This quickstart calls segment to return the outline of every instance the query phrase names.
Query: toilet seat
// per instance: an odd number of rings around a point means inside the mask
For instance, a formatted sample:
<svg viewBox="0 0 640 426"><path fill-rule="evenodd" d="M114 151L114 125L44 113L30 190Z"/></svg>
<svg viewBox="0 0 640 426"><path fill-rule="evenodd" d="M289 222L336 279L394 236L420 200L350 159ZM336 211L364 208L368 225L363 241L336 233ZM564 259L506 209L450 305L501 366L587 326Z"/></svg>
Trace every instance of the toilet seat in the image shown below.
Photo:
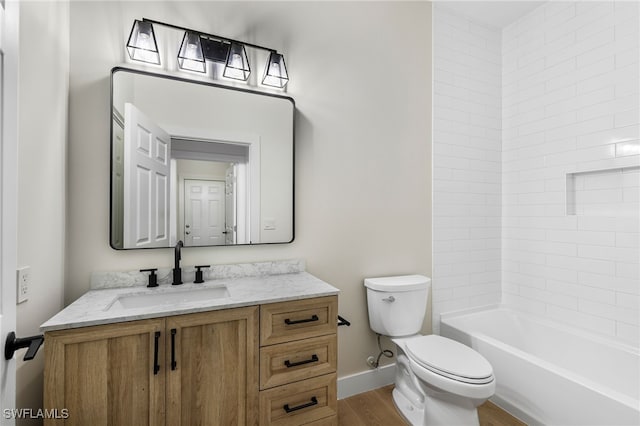
<svg viewBox="0 0 640 426"><path fill-rule="evenodd" d="M410 359L416 364L434 373L447 378L471 385L481 385L490 383L494 380L492 368L488 361L477 352L467 346L453 340L436 335L427 335L412 339L407 341L405 346Z"/></svg>
<svg viewBox="0 0 640 426"><path fill-rule="evenodd" d="M401 344L404 349L411 370L426 386L448 393L475 400L486 400L494 394L496 384L491 367L485 359L470 348L467 348L473 355L462 349L457 348L453 345L434 343L440 339L450 340L439 336L421 336L395 340L397 344ZM481 369L474 372L470 369L460 368L459 364L465 360L472 359L471 365L476 365L473 361L477 361L475 354L482 360L477 362L482 367L483 361L487 362L490 374L486 376L487 369ZM445 348L452 347L450 359L454 360L449 363L442 359L449 357L449 352ZM463 374L476 376L476 378L463 377ZM422 361L418 361L416 352L418 352ZM452 373L446 372L443 368L448 368ZM450 342L465 346L452 340ZM424 361L425 357L432 365ZM409 346L413 348L413 352L410 352ZM430 357L425 351L429 349ZM436 369L433 364L441 366ZM421 343L416 342L424 339Z"/></svg>

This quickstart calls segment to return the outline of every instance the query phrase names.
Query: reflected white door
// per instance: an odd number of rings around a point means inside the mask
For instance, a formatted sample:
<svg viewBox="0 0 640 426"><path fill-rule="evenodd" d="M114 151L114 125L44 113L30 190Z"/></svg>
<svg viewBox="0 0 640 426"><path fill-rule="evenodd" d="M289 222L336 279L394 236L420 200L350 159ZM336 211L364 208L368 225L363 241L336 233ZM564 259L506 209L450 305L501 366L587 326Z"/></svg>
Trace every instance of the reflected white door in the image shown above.
<svg viewBox="0 0 640 426"><path fill-rule="evenodd" d="M225 182L220 181L196 180L184 179L185 209L184 216L185 220L184 231L186 246L200 246L225 245L224 233L225 225Z"/></svg>
<svg viewBox="0 0 640 426"><path fill-rule="evenodd" d="M227 245L231 245L236 244L236 229L237 225L236 220L236 186L235 165L232 164L227 168L225 176L225 241Z"/></svg>
<svg viewBox="0 0 640 426"><path fill-rule="evenodd" d="M170 136L161 128L132 104L125 103L124 156L125 169L124 188L124 248L169 247L170 199L170 153L171 143Z"/></svg>
<svg viewBox="0 0 640 426"><path fill-rule="evenodd" d="M111 227L111 242L114 248L123 248L124 222L124 150L124 126L120 120L114 117L112 120L113 138L112 143L113 150L112 157L113 168L112 179L112 209L111 216L112 220Z"/></svg>

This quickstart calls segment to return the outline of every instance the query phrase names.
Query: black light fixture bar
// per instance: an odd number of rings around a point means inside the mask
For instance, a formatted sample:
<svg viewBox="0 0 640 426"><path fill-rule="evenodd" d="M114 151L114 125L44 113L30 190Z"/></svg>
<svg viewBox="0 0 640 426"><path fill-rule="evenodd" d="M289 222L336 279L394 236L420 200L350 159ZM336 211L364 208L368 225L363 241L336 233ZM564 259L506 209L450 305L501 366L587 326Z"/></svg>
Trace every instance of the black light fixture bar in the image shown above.
<svg viewBox="0 0 640 426"><path fill-rule="evenodd" d="M206 60L212 61L220 63L225 63L230 47L230 43L226 43L221 41L208 38L201 36L201 39L204 56Z"/></svg>
<svg viewBox="0 0 640 426"><path fill-rule="evenodd" d="M271 48L199 31L180 26L146 18L135 20L127 46L131 59L154 64L160 64L160 58L153 30L153 24L184 32L184 36L177 55L178 67L182 70L194 72L206 73L207 68L206 61L210 61L224 64L224 71L222 77L238 80L247 81L251 71L245 47L263 50L269 53L262 85L283 89L287 84L289 80L283 55ZM146 33L140 30L141 25L146 28ZM143 38L143 43L138 41L139 36ZM137 35L141 32L144 37ZM136 36L134 41L134 32Z"/></svg>
<svg viewBox="0 0 640 426"><path fill-rule="evenodd" d="M167 27L172 28L177 30L186 31L199 34L201 37L205 37L209 39L213 39L214 41L218 41L230 43L237 43L249 47L257 49L265 50L271 52L277 52L277 50L266 47L233 39L199 31L188 28L146 18L143 18L142 21Z"/></svg>

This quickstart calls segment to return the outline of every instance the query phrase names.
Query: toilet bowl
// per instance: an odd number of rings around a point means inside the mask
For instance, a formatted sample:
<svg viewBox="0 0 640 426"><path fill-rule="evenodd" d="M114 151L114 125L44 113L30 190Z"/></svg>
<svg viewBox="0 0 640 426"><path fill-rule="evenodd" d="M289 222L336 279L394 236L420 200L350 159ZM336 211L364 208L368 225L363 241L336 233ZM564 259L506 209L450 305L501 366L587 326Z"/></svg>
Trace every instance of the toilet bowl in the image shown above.
<svg viewBox="0 0 640 426"><path fill-rule="evenodd" d="M404 418L414 426L433 425L479 425L477 407L495 393L495 380L492 367L484 357L472 349L460 343L438 335L418 335L426 312L430 279L420 275L402 276L365 279L370 325L374 332L391 337L397 348L395 387L392 393L395 405Z"/></svg>

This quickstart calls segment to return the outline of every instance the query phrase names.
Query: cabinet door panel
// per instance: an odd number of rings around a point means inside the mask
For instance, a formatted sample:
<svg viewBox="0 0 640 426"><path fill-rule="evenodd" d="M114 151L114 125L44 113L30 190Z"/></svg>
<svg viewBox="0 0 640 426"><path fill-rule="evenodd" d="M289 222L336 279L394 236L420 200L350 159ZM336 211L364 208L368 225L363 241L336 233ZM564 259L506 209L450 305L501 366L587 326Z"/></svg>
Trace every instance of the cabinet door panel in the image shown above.
<svg viewBox="0 0 640 426"><path fill-rule="evenodd" d="M63 422L67 425L118 426L158 425L163 424L164 410L164 371L154 374L155 333L163 330L164 320L147 320L113 325L90 327L74 330L47 333L45 377L45 408L68 409L69 417ZM162 354L158 353L158 362L162 363ZM158 339L161 348L163 343L161 334ZM53 425L53 420L45 423Z"/></svg>
<svg viewBox="0 0 640 426"><path fill-rule="evenodd" d="M257 339L258 323L258 307L251 307L178 316L167 318L167 350L166 355L169 367L175 359L175 367L167 372L167 425L257 425L258 391L258 343ZM171 331L176 330L172 342Z"/></svg>
<svg viewBox="0 0 640 426"><path fill-rule="evenodd" d="M108 415L114 425L123 425L136 422L132 419L147 419L152 410L150 398L141 398L140 395L148 394L151 380L153 376L149 374L153 367L153 337L149 334L141 334L110 339L107 345L109 365L108 374L108 391L107 400L110 401ZM146 358L143 362L139 359L142 355Z"/></svg>
<svg viewBox="0 0 640 426"><path fill-rule="evenodd" d="M107 399L104 392L108 389L108 368L95 368L99 366L104 366L108 363L106 357L108 340L99 340L97 341L65 345L64 351L64 370L71 373L65 375L64 388L64 403L52 408L68 408L70 416L66 423L72 425L81 424L83 419L96 418L96 425L107 424L108 414ZM90 376L92 380L87 380Z"/></svg>

